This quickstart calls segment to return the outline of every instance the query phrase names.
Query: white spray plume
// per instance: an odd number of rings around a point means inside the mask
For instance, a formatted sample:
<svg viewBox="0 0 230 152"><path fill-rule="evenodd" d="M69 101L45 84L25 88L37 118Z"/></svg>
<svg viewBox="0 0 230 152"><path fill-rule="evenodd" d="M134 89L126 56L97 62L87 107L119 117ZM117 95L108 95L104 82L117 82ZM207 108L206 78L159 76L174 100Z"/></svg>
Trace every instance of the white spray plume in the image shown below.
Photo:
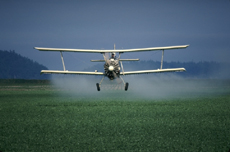
<svg viewBox="0 0 230 152"><path fill-rule="evenodd" d="M160 73L158 74L141 75L125 76L123 77L124 81L129 83L129 87L128 91L124 91L124 85L117 80L111 81L106 78L102 81L101 91L97 91L96 84L100 82L102 77L98 76L91 76L69 75L56 75L52 77L52 82L57 89L60 89L61 94L72 96L76 98L80 97L91 100L103 100L126 101L149 101L149 100L153 101L161 99L165 99L169 100L177 98L192 97L196 97L214 93L218 90L223 87L224 83L215 80L197 79L185 79L170 73L168 74L162 74ZM109 87L114 85L119 87L115 88ZM117 83L121 83L118 86Z"/></svg>

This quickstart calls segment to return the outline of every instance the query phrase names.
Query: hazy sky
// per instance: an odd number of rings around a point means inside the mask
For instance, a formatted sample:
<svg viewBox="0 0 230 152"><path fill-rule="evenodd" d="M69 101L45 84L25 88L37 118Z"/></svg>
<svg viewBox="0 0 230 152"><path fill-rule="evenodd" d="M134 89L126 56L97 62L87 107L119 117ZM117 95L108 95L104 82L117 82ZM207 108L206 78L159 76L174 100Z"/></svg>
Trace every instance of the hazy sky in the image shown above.
<svg viewBox="0 0 230 152"><path fill-rule="evenodd" d="M191 44L187 49L177 50L169 50L165 51L165 61L179 61L183 62L192 61L220 61L229 62L230 52L230 0L169 0L135 0L116 0L112 1L106 0L89 1L85 0L80 1L76 0L51 0L47 1L37 0L0 0L0 50L15 50L15 52L32 59L46 66L50 69L63 69L59 52L39 52L32 47L51 47L70 48L93 49L113 49L114 42L117 49L152 47ZM77 70L96 64L90 62L90 59L102 59L102 54L76 53L63 53L67 69L72 70ZM161 52L157 52L127 53L122 56L124 58L139 58L142 60L161 60Z"/></svg>

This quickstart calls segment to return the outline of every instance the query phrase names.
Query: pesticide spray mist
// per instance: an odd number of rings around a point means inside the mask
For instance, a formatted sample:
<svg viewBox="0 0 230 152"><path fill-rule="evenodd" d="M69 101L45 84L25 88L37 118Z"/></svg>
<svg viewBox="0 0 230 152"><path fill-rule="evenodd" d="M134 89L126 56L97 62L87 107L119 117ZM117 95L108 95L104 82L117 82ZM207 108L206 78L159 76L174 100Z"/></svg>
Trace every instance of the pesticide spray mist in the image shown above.
<svg viewBox="0 0 230 152"><path fill-rule="evenodd" d="M71 96L77 98L83 98L91 100L111 100L128 101L145 100L168 99L168 100L176 98L193 97L198 97L203 96L209 94L214 94L219 92L225 88L222 87L226 84L221 81L208 80L202 79L186 79L178 76L172 73L164 74L161 73L157 74L140 75L126 76L123 77L124 81L129 83L129 87L128 91L124 91L124 84L116 80L111 81L105 78L101 86L101 91L97 91L96 84L100 82L102 78L101 76L92 76L70 75L52 75L52 82L56 89L60 89L60 95L66 95ZM106 86L116 84L118 83L120 87L110 88Z"/></svg>

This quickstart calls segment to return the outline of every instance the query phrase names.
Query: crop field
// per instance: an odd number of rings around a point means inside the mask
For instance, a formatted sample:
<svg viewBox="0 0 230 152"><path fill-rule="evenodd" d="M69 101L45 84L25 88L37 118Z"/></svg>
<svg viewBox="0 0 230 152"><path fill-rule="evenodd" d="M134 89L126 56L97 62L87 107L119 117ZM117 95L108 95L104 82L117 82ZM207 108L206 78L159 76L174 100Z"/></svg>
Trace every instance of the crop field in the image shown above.
<svg viewBox="0 0 230 152"><path fill-rule="evenodd" d="M0 80L0 151L4 152L13 151L225 151L229 151L230 147L230 85L229 80L221 81L207 80L209 85L197 90L182 89L176 96L171 96L167 98L155 98L151 96L148 99L134 93L131 87L129 91L106 91L96 92L96 85L94 94L70 93L65 89L57 87L48 81L36 80Z"/></svg>

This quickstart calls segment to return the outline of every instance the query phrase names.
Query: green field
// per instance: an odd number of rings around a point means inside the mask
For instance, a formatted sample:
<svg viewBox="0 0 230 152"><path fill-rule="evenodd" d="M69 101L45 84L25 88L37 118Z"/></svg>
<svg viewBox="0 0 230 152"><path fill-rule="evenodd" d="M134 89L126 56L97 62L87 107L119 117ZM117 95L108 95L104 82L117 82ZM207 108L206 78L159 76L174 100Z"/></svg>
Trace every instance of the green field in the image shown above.
<svg viewBox="0 0 230 152"><path fill-rule="evenodd" d="M106 91L96 92L92 95L81 94L79 93L71 94L67 91L53 86L49 81L45 81L1 80L0 85L0 151L6 152L9 151L194 151L228 151L230 148L230 89L229 81L218 83L217 82L200 92L193 92L186 90L187 94L183 93L183 96L177 95L176 97L164 98L143 98L132 94L132 88L129 92L121 91Z"/></svg>

